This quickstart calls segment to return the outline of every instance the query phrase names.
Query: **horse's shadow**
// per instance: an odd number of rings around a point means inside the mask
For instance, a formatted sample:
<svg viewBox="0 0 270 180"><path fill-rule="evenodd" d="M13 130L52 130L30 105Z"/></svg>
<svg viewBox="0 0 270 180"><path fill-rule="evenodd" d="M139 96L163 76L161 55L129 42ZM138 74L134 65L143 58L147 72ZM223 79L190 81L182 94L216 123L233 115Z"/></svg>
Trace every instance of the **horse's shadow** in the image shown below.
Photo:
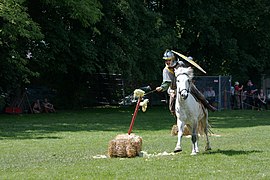
<svg viewBox="0 0 270 180"><path fill-rule="evenodd" d="M241 150L222 150L219 149L215 150L213 152L213 150L202 153L205 154L223 154L229 156L239 155L246 154L244 155L255 153L260 153L263 151L253 150L249 151Z"/></svg>

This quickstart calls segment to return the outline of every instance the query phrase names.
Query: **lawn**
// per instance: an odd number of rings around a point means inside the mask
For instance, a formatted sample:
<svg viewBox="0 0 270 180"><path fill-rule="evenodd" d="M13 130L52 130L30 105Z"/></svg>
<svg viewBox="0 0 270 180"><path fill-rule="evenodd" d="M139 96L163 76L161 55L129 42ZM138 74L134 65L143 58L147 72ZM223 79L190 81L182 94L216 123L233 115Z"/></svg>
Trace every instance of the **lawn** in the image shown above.
<svg viewBox="0 0 270 180"><path fill-rule="evenodd" d="M150 107L145 113L139 111L132 131L143 138L143 150L154 157L118 158L94 158L100 155L106 155L109 141L119 134L127 133L134 109L134 107L122 108L91 108L78 111L60 111L54 114L0 115L0 179L270 179L270 149L269 145L270 135L270 111L259 112L250 110L210 112L209 119L215 136L210 136L212 150L204 153L205 137L200 137L199 141L200 153L196 156L190 156L191 150L191 138L183 138L183 152L174 155L158 156L157 153L172 152L175 146L177 138L170 135L170 130L174 122L166 107Z"/></svg>

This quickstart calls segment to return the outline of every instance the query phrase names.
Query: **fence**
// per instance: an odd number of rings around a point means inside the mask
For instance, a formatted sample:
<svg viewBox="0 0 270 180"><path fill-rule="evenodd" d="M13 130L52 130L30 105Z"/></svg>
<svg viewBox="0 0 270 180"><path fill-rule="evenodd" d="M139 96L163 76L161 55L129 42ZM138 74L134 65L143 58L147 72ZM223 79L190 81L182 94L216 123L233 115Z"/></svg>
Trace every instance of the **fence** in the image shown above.
<svg viewBox="0 0 270 180"><path fill-rule="evenodd" d="M196 86L205 96L212 104L214 106L219 110L231 109L230 91L231 85L231 77L229 76L195 76L194 78L195 82L194 82ZM213 89L215 93L215 96L213 97L209 97L209 93L207 92L211 89Z"/></svg>
<svg viewBox="0 0 270 180"><path fill-rule="evenodd" d="M87 105L104 104L117 104L123 100L123 105L129 105L129 102L124 100L126 99L130 100L133 96L126 94L125 96L125 88L121 74L97 74L91 77L91 81L86 81L86 86L88 90L88 97L81 98L89 101L91 98L91 102L86 103L84 100L84 105L89 104ZM230 91L231 83L231 76L195 76L194 79L196 87L204 94L209 101L219 110L231 109ZM150 98L152 105L157 105L164 104L164 102L159 102L163 99L166 99L163 94L157 93L153 93ZM208 97L206 91L212 88L215 93L215 97Z"/></svg>
<svg viewBox="0 0 270 180"><path fill-rule="evenodd" d="M112 74L101 73L97 74L94 74L89 77L84 84L82 88L84 93L83 95L83 92L80 98L80 103L82 106L103 105L114 105L118 104L120 99L122 99L125 95L123 79L121 74Z"/></svg>

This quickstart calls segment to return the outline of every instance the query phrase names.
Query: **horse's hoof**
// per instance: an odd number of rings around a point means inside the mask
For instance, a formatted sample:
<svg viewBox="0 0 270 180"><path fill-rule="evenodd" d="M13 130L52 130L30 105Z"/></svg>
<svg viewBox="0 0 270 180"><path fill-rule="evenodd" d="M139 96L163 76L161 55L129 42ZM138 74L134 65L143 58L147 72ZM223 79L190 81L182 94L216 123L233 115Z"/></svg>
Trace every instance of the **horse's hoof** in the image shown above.
<svg viewBox="0 0 270 180"><path fill-rule="evenodd" d="M196 152L192 152L190 155L194 156L198 154Z"/></svg>
<svg viewBox="0 0 270 180"><path fill-rule="evenodd" d="M211 147L207 147L206 146L205 151L209 151L212 150Z"/></svg>
<svg viewBox="0 0 270 180"><path fill-rule="evenodd" d="M181 149L175 149L174 152L175 153L181 152L183 150Z"/></svg>

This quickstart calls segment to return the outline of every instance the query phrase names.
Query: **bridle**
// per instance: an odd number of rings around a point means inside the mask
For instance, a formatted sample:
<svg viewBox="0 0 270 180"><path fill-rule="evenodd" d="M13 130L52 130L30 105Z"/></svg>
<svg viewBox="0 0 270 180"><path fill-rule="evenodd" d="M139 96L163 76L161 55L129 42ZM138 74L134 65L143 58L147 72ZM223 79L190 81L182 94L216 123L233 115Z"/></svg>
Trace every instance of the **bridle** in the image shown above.
<svg viewBox="0 0 270 180"><path fill-rule="evenodd" d="M189 94L191 85L190 86L191 83L189 75L186 73L179 73L176 78L178 78L179 75L186 75L188 78L187 82L188 80L188 88L181 89L179 92L180 96L181 95L183 91L187 91L188 95ZM180 80L176 79L177 82L180 82L178 81Z"/></svg>

